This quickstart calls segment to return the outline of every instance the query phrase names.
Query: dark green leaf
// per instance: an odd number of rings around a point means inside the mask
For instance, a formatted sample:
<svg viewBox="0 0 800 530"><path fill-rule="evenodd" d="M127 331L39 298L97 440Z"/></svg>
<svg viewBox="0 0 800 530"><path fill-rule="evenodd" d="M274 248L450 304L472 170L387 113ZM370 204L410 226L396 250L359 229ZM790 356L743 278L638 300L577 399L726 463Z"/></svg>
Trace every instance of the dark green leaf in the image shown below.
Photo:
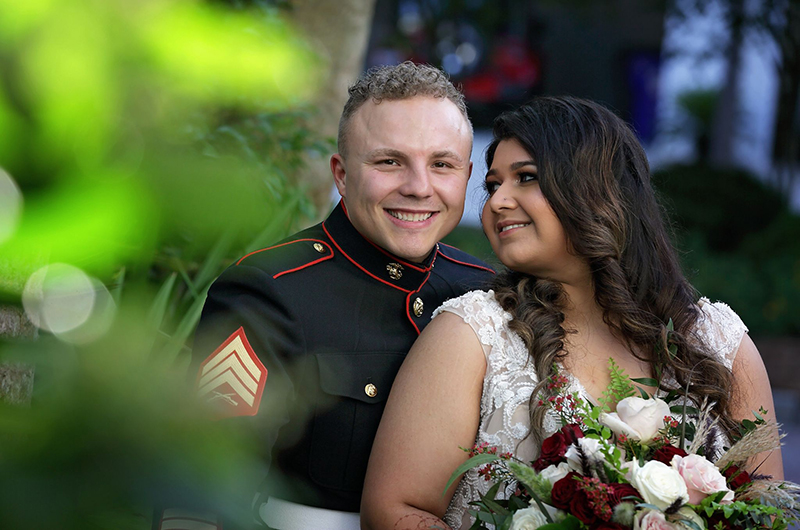
<svg viewBox="0 0 800 530"><path fill-rule="evenodd" d="M696 407L680 405L670 406L670 412L679 414L692 415L696 415L700 413L700 412Z"/></svg>
<svg viewBox="0 0 800 530"><path fill-rule="evenodd" d="M646 386L656 387L658 386L658 382L656 379L652 378L633 378L632 381Z"/></svg>

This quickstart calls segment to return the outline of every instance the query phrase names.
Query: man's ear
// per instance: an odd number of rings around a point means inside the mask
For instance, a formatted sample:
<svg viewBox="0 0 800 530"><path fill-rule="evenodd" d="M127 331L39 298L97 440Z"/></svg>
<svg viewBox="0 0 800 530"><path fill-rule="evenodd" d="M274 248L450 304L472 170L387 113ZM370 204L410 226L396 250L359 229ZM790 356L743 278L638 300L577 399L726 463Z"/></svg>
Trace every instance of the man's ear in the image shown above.
<svg viewBox="0 0 800 530"><path fill-rule="evenodd" d="M342 197L346 197L346 171L344 158L339 153L332 155L330 162L330 166L336 187L339 193Z"/></svg>

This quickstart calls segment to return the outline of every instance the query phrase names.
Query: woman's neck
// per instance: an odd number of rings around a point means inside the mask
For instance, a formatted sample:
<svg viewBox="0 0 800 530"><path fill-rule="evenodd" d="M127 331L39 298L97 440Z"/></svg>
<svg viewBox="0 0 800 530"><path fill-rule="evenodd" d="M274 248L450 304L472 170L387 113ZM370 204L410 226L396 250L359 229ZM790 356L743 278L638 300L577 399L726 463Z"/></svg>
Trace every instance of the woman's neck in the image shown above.
<svg viewBox="0 0 800 530"><path fill-rule="evenodd" d="M591 278L579 281L561 284L566 296L565 305L563 309L565 317L564 327L568 330L573 330L578 332L587 331L601 327L607 327L603 319L604 311L596 300L594 288Z"/></svg>

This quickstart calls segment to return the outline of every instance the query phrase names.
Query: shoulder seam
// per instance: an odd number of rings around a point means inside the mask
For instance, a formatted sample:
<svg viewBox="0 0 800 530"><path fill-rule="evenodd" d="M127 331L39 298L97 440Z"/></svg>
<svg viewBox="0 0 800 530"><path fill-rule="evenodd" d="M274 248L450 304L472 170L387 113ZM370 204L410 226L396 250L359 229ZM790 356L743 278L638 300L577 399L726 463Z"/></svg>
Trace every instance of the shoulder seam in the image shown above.
<svg viewBox="0 0 800 530"><path fill-rule="evenodd" d="M251 256L258 253L277 248L289 245L295 243L305 241L311 241L321 243L327 247L332 256L332 250L330 246L326 241L317 239L307 238L298 239L275 245L265 248L254 251L247 254L239 259L234 265L240 265L242 261Z"/></svg>

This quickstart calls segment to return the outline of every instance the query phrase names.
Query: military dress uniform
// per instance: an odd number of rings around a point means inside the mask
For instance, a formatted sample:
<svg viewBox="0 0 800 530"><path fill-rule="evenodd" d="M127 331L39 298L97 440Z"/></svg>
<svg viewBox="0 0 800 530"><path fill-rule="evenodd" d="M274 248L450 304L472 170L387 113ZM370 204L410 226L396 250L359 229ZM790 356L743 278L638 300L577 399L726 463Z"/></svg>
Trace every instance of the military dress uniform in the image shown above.
<svg viewBox="0 0 800 530"><path fill-rule="evenodd" d="M368 457L392 382L407 352L438 306L446 300L485 285L494 273L485 263L453 247L439 243L424 263L414 264L396 257L364 238L351 223L341 202L326 220L271 247L248 254L224 272L209 290L194 348L198 396L218 407L221 415L256 423L273 472L283 478L279 492L275 493L274 481L267 480L265 498L279 510L284 501L330 510L358 513Z"/></svg>

